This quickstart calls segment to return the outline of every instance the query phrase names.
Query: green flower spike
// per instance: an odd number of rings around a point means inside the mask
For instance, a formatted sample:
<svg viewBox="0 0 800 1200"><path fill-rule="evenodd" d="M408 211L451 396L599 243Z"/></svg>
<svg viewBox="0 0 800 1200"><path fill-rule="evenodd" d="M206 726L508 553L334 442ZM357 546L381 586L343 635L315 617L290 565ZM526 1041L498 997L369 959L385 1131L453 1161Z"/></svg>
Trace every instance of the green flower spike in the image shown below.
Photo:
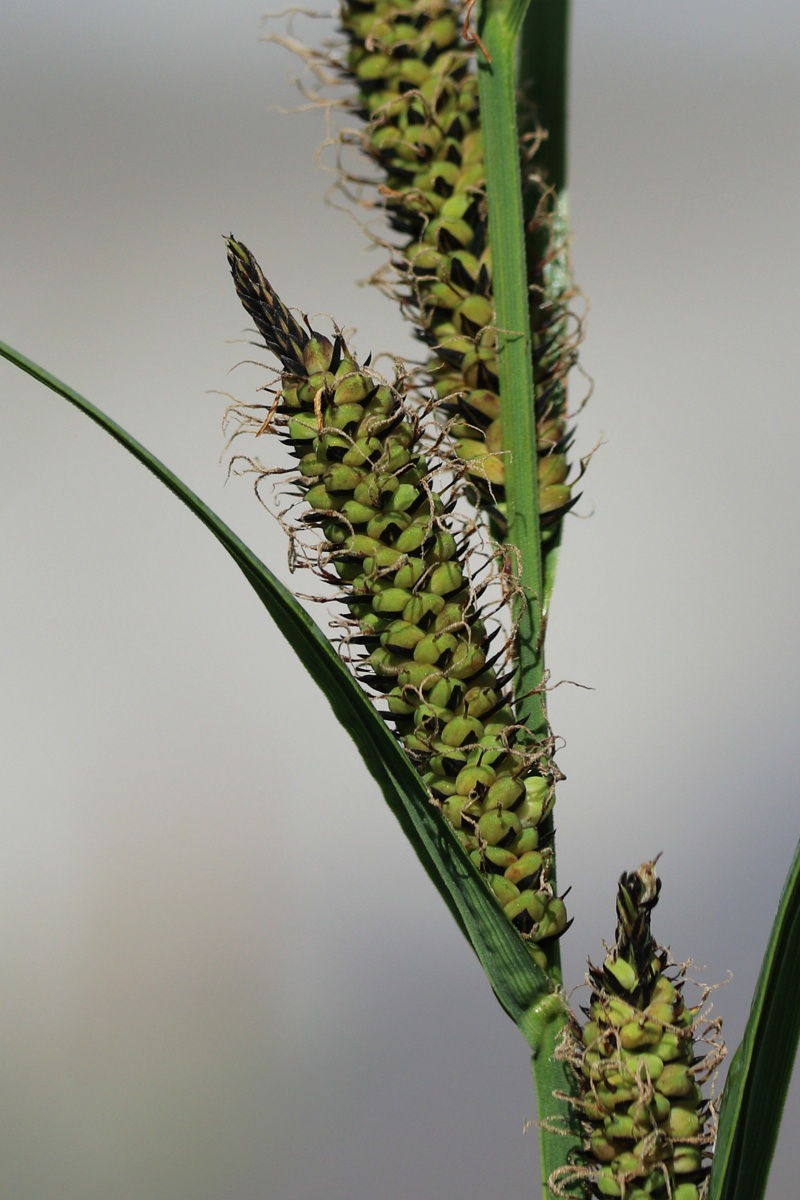
<svg viewBox="0 0 800 1200"><path fill-rule="evenodd" d="M649 921L661 889L654 860L621 877L617 893L617 938L600 968L590 966L591 1002L584 1011L589 1020L582 1028L574 1021L559 1053L574 1066L580 1097L573 1101L581 1116L584 1133L583 1162L562 1169L549 1183L556 1195L588 1195L640 1200L704 1200L716 1129L715 1111L700 1086L716 1069L725 1050L718 1039L720 1021L708 1021L702 1009L707 992L695 1008L684 1003L685 968L669 964L668 952L654 942ZM701 1039L711 1048L704 1056L697 1057L696 1046Z"/></svg>
<svg viewBox="0 0 800 1200"><path fill-rule="evenodd" d="M421 422L407 413L400 391L354 360L340 333L332 341L298 322L278 298L247 248L231 237L227 239L229 261L239 298L282 367L280 390L266 420L252 409L250 431L279 433L297 461L294 484L306 506L301 525L319 532L314 561L320 577L338 582L338 599L347 610L342 646L362 683L385 701L385 715L477 869L481 871L511 921L530 944L540 966L546 960L535 944L562 933L567 924L565 906L548 885L550 851L540 843L540 824L552 807L555 775L551 741L523 745L507 685L494 666L504 651L489 657L490 636L478 606L483 590L472 583L466 557L453 533L452 506L442 496L442 465L426 456Z"/></svg>
<svg viewBox="0 0 800 1200"><path fill-rule="evenodd" d="M341 23L349 44L340 58L333 49L326 60L354 83L358 96L345 105L366 123L359 134L342 135L379 166L383 178L376 195L400 241L392 243L392 278L381 280L415 323L419 337L433 350L425 369L448 418L455 451L467 466L470 499L488 512L496 537L505 535L504 499L505 457L497 368L491 257L486 206L485 171L474 47L463 42L460 6L441 0L347 0L341 7ZM561 249L554 247L545 189L536 181L540 202L528 232L531 258L529 265L542 539L545 546L558 539L562 517L574 504L567 457L571 439L566 420L566 375L575 361L579 330L567 318L573 292L565 285L556 297L545 282L548 266ZM531 163L526 161L524 174L531 180Z"/></svg>

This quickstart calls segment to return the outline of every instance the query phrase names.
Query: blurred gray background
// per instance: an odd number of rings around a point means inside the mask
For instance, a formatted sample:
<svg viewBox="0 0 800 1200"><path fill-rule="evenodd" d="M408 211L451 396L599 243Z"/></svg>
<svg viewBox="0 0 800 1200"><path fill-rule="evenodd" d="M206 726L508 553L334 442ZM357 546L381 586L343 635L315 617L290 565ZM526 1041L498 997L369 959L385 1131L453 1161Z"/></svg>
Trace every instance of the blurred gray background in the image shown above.
<svg viewBox="0 0 800 1200"><path fill-rule="evenodd" d="M65 403L2 363L0 654L3 672L0 771L2 971L0 994L2 1200L397 1200L536 1195L536 1137L521 1130L534 1113L527 1052L324 702L217 543L150 476ZM739 1043L763 945L798 835L798 497L800 9L789 3L607 0L575 6L571 154L575 274L592 301L583 363L596 388L579 426L582 453L603 439L567 531L548 644L552 677L580 682L552 693L552 722L566 740L558 815L560 877L576 921L563 946L572 985L612 933L616 877L661 850L665 886L656 931L710 980L734 979L714 997L732 1047ZM377 266L354 223L322 202L328 178L312 162L324 132L320 114L280 115L273 107L297 105L291 57L262 41L262 0L210 4L6 1L1 21L2 336L101 405L171 465L271 563L285 569L284 540L243 479L225 481L219 388L248 398L263 376L233 372L247 320L229 284L221 235L232 230L250 245L287 301L358 327L357 349L416 352L390 304L354 283ZM770 1188L771 1200L796 1194L800 1089L794 1086Z"/></svg>

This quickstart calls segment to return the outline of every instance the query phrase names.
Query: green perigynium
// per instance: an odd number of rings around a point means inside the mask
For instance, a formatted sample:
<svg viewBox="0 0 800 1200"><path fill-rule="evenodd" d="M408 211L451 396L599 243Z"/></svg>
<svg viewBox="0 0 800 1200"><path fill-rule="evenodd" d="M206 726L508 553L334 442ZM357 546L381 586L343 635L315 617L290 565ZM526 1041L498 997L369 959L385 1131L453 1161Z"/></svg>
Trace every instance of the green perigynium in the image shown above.
<svg viewBox="0 0 800 1200"><path fill-rule="evenodd" d="M619 879L616 940L600 967L590 966L591 997L583 1027L575 1020L560 1051L574 1067L580 1097L574 1101L584 1129L584 1164L563 1169L551 1185L558 1195L575 1194L575 1188L597 1197L620 1197L631 1200L703 1200L715 1134L715 1112L700 1087L721 1061L722 1049L716 1038L720 1022L707 1020L702 1003L689 1007L684 1000L685 967L670 964L668 952L657 944L651 932L651 915L661 888L652 861ZM698 1042L709 1045L708 1053L697 1056Z"/></svg>
<svg viewBox="0 0 800 1200"><path fill-rule="evenodd" d="M386 700L386 715L433 797L510 919L529 942L540 965L546 960L534 945L562 933L567 923L565 905L548 884L549 850L540 841L540 824L552 807L555 774L551 739L533 743L516 724L507 680L497 670L504 652L490 656L490 637L481 608L482 586L471 577L468 560L450 515L454 501L444 497L443 466L426 448L424 424L404 406L402 392L353 359L340 333L332 340L299 324L276 295L248 249L231 237L226 242L237 294L282 368L279 390L267 420L254 419L250 430L279 432L296 460L295 490L306 506L300 521L321 531L314 564L322 578L335 581L348 616L342 642L362 682Z"/></svg>
<svg viewBox="0 0 800 1200"><path fill-rule="evenodd" d="M474 47L463 40L461 7L446 0L345 0L339 12L347 46L332 49L325 60L352 81L357 93L343 105L365 122L359 134L345 133L380 169L382 180L371 201L383 207L399 239L392 242L392 274L383 284L397 297L431 351L426 367L428 381L439 397L456 453L467 466L471 498L488 512L494 532L502 538L505 531L504 502L505 458L512 449L503 441L483 151ZM541 200L528 230L530 301L537 433L539 506L543 543L558 539L561 520L575 501L569 481L566 376L576 358L577 330L570 325L566 311L573 293L565 286L557 296L545 283L547 264L561 250L550 235L546 185L532 178L530 161L523 172Z"/></svg>

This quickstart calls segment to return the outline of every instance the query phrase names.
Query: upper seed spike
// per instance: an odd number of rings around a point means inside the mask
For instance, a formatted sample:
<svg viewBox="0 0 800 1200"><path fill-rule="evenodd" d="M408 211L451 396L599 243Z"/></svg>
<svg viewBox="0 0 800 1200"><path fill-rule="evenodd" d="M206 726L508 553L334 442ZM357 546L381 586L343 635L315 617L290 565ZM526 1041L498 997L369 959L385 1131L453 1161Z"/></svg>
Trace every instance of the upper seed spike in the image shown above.
<svg viewBox="0 0 800 1200"><path fill-rule="evenodd" d="M506 537L503 452L492 296L492 270L486 207L485 167L480 120L475 46L464 37L458 4L453 0L342 0L340 11L347 47L310 53L353 83L353 93L346 106L365 121L360 148L382 170L375 203L384 209L389 226L402 234L403 242L390 246L392 276L383 277L431 351L426 368L442 404L456 452L464 464L462 491L487 517L492 534L498 541ZM528 207L529 286L534 377L537 399L532 398L540 456L547 455L566 429L566 376L575 361L581 323L570 324L568 313L573 296L562 232L554 218L546 183L536 174L533 148L527 141L520 151L526 185L535 195ZM539 480L543 547L556 546L572 490L564 451L561 478ZM342 172L343 186L370 187L372 182ZM348 129L340 139L350 145L354 134Z"/></svg>

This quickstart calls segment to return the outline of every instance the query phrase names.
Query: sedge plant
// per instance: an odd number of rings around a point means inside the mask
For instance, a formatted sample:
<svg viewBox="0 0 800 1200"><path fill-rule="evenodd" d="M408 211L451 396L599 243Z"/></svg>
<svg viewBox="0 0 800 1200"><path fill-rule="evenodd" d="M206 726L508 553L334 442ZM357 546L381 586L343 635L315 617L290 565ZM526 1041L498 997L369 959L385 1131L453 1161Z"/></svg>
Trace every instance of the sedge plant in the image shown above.
<svg viewBox="0 0 800 1200"><path fill-rule="evenodd" d="M420 363L395 362L390 376L354 356L338 324L320 331L303 315L314 297L280 296L239 230L224 240L235 292L276 367L261 393L229 409L238 463L279 482L279 518L289 537L293 559L312 570L337 614L330 639L258 557L165 466L90 402L9 347L2 354L98 422L191 509L227 550L329 700L532 1054L544 1196L752 1200L763 1195L800 1027L800 856L796 855L770 937L744 1040L733 1057L721 1098L708 1087L722 1056L718 1027L650 927L661 886L654 860L621 865L612 940L590 972L586 1008L573 1012L562 976L559 943L574 922L556 866L554 809L560 776L546 702L545 633L565 519L576 500L583 464L571 462L571 420L567 381L582 333L570 274L566 166L567 0L491 0L463 7L446 0L341 0L339 40L324 49L304 51L318 78L332 83L350 123L338 136L360 167L342 166L341 188L380 211L387 262L374 279L413 324L424 350ZM283 444L273 467L260 462L265 435Z"/></svg>

